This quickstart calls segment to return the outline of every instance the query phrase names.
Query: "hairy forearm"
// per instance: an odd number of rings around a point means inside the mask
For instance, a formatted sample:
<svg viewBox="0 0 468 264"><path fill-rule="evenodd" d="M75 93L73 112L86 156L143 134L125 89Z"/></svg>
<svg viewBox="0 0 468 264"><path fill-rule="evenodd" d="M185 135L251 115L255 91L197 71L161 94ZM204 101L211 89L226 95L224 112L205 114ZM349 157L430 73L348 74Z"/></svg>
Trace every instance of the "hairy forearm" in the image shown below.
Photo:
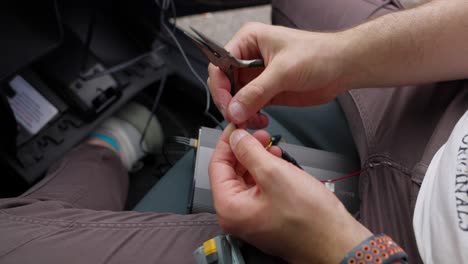
<svg viewBox="0 0 468 264"><path fill-rule="evenodd" d="M468 0L438 0L417 8L386 15L340 33L344 43L343 56L345 66L344 77L349 80L348 88L384 87L468 78Z"/></svg>

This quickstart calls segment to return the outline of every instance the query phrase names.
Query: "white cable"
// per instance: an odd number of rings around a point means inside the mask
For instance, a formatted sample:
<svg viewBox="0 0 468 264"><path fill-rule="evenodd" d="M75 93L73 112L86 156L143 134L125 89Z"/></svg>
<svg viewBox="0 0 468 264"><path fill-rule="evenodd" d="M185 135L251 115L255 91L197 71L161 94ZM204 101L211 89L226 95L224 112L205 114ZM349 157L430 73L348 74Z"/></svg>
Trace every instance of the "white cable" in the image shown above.
<svg viewBox="0 0 468 264"><path fill-rule="evenodd" d="M205 81L201 77L195 70L189 60L184 50L172 31L168 27L165 22L163 18L164 14L164 11L168 10L171 5L174 5L173 0L163 0L162 4L157 0L155 0L157 5L161 8L161 23L164 28L176 45L184 60L192 73L205 89L206 95L206 106L204 112L204 114L214 121L215 123L223 129L223 127L219 121L209 112L209 110L211 103L211 95L208 87Z"/></svg>
<svg viewBox="0 0 468 264"><path fill-rule="evenodd" d="M209 89L207 85L202 79L199 75L194 69L187 57L181 46L179 42L171 31L167 26L168 25L163 24L163 25L165 29L169 34L175 43L184 59L187 65L198 81L202 84L205 89L206 93L206 97L207 103L204 111L208 111L211 103L210 94Z"/></svg>

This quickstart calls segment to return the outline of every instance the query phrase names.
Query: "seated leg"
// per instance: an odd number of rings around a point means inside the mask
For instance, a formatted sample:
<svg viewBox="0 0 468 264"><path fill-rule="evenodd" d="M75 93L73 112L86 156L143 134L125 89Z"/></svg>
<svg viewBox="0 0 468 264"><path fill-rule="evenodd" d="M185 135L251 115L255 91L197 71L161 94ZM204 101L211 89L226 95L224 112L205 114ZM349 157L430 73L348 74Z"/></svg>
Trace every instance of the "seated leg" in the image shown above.
<svg viewBox="0 0 468 264"><path fill-rule="evenodd" d="M0 199L0 258L2 263L192 263L194 250L207 240L222 233L214 215L180 215L146 214L134 212L119 212L124 208L128 185L127 169L124 165L122 152L118 153L115 148L125 149L118 134L112 139L118 144L108 144L106 140L93 139L73 150L51 168L45 178L25 194L16 198ZM109 130L99 129L102 138L104 132Z"/></svg>

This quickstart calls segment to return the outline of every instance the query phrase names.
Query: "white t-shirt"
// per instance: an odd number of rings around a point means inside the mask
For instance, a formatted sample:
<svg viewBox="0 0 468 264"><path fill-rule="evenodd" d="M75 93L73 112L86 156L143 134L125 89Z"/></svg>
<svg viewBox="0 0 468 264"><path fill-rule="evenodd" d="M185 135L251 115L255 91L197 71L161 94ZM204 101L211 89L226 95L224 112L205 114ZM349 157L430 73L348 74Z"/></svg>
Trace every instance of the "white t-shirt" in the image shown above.
<svg viewBox="0 0 468 264"><path fill-rule="evenodd" d="M439 150L433 158L427 171L417 199L413 220L413 226L419 251L424 263L468 263L468 111L458 122L447 142Z"/></svg>

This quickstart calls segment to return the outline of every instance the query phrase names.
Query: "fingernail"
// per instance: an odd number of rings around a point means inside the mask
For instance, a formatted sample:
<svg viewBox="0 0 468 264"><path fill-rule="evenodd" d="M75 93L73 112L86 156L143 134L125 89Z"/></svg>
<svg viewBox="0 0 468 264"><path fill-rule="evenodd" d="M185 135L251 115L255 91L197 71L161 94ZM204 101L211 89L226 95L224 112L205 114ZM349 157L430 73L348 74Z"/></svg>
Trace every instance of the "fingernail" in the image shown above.
<svg viewBox="0 0 468 264"><path fill-rule="evenodd" d="M248 133L247 131L239 129L237 129L231 134L230 138L230 142L231 148L235 148L236 146L242 138L246 136Z"/></svg>
<svg viewBox="0 0 468 264"><path fill-rule="evenodd" d="M237 102L233 102L229 107L229 111L233 119L234 119L238 122L242 122L246 120L247 118L247 113L243 106L239 103Z"/></svg>

